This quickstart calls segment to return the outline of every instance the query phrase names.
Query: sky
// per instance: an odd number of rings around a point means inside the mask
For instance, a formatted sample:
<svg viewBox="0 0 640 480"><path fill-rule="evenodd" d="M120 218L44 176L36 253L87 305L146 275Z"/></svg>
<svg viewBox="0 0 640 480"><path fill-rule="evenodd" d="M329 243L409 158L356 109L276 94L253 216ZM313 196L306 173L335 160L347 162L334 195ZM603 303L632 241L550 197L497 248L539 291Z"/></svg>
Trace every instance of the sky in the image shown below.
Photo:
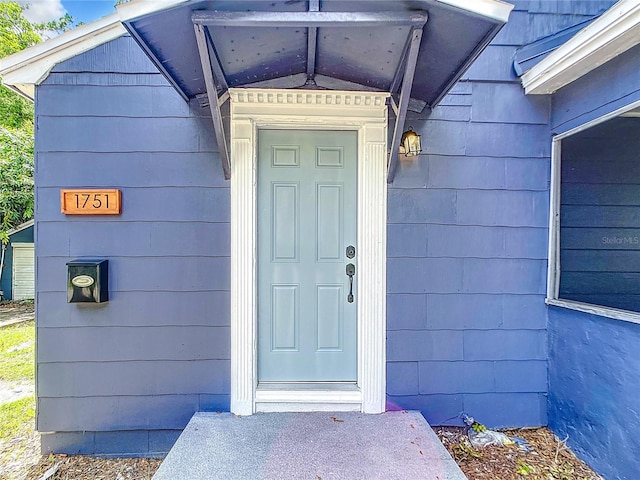
<svg viewBox="0 0 640 480"><path fill-rule="evenodd" d="M24 4L28 4L28 9L25 13L26 18L35 23L48 21L60 18L68 12L76 22L88 23L111 13L115 13L115 0L18 0L18 3Z"/></svg>

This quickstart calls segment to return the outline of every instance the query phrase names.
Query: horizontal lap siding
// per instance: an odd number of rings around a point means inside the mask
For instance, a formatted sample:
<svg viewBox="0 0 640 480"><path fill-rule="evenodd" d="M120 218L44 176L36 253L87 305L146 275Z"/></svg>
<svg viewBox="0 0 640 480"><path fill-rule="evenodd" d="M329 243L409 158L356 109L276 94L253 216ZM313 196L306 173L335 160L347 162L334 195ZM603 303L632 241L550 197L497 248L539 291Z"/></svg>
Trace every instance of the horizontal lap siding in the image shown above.
<svg viewBox="0 0 640 480"><path fill-rule="evenodd" d="M38 126L40 134L39 152L98 152L102 153L119 152L198 152L214 150L215 140L203 134L208 130L211 120L203 117L177 117L165 118L153 117L145 118L131 117L47 116L42 115L38 119Z"/></svg>
<svg viewBox="0 0 640 480"><path fill-rule="evenodd" d="M62 417L65 418L65 431L74 432L93 432L127 430L160 430L183 429L196 411L206 411L228 410L228 395L193 394L167 395L134 395L120 396L112 394L107 396L79 397L38 397L38 421L40 431L58 431ZM160 421L164 424L163 428L156 427ZM101 452L96 447L96 451L87 453Z"/></svg>
<svg viewBox="0 0 640 480"><path fill-rule="evenodd" d="M216 223L201 221L102 221L97 220L92 222L83 221L69 222L64 221L43 223L40 227L40 234L52 240L42 246L40 254L51 256L67 256L71 254L85 256L95 255L101 251L110 251L112 256L123 257L217 257L228 258L229 246L229 224L220 222ZM123 242L119 235L124 223L127 229L128 242ZM193 236L187 243L184 237L184 228L189 228ZM94 238L87 238L84 234L88 228L92 230ZM210 238L219 238L220 242L210 243Z"/></svg>
<svg viewBox="0 0 640 480"><path fill-rule="evenodd" d="M549 98L525 96L511 68L514 49L544 28L552 29L562 22L553 15L538 18L534 28L527 10L517 12L515 24L508 24L445 99L430 115L410 118L410 124L422 137L424 153L414 160L401 161L393 184L389 188L388 215L387 394L391 406L420 409L432 424L457 423L462 410L493 426L546 424L547 365L547 311L544 301L547 268L549 163L550 157Z"/></svg>
<svg viewBox="0 0 640 480"><path fill-rule="evenodd" d="M640 139L637 118L619 118L567 138L562 144L561 239L561 262L560 297L568 299L638 311L640 307L640 273L640 195L640 170L638 170L637 153L640 149Z"/></svg>
<svg viewBox="0 0 640 480"><path fill-rule="evenodd" d="M54 362L75 362L144 361L167 360L187 361L192 360L220 360L229 359L229 328L216 326L199 326L179 327L175 326L111 327L99 327L88 326L68 328L42 328L39 334L38 356L40 364Z"/></svg>
<svg viewBox="0 0 640 480"><path fill-rule="evenodd" d="M637 119L617 119L562 140L561 245L561 296L597 305L609 305L628 310L640 309L640 294L638 288L640 265L640 233L638 229L640 214L640 164L637 157L640 148ZM560 438L566 438L574 451L605 478L636 479L640 470L640 459L636 456L619 453L639 451L640 447L638 436L628 434L640 425L638 391L640 380L640 357L638 353L640 325L551 306L549 313L549 425ZM640 47L636 46L554 93L552 120L553 132L562 133L640 100Z"/></svg>
<svg viewBox="0 0 640 480"><path fill-rule="evenodd" d="M226 372L229 368L229 360L194 360L186 361L164 360L139 362L135 361L124 361L112 362L102 362L46 363L40 365L40 374L43 378L39 385L39 397L82 397L111 396L118 386L121 382L133 384L127 395L169 395L216 394L229 391L229 378ZM201 378L208 378L208 383L203 386Z"/></svg>
<svg viewBox="0 0 640 480"><path fill-rule="evenodd" d="M182 429L195 410L228 410L230 381L229 302L230 203L228 185L224 180L208 110L182 100L129 37L123 37L58 65L37 91L36 171L38 358L38 427L40 431L79 432ZM66 261L81 257L109 258L110 301L102 305L75 305L66 303ZM60 188L119 188L122 192L122 214L117 216L66 216L60 213ZM94 445L94 451L106 453L105 446Z"/></svg>
<svg viewBox="0 0 640 480"><path fill-rule="evenodd" d="M640 60L640 44L564 87L554 94L552 120L552 126L554 133L562 133L624 107L640 100L640 69L636 68Z"/></svg>
<svg viewBox="0 0 640 480"><path fill-rule="evenodd" d="M217 160L215 152L126 152L122 153L110 152L107 157L103 153L85 152L81 154L82 161L78 161L77 155L72 157L66 152L39 152L38 157L39 161L40 187L57 187L62 184L72 187L86 187L88 182L107 184L116 182L124 188L128 187L151 188L168 187L172 188L189 187L216 188L227 186L217 169L211 167ZM135 169L129 168L133 164L137 165Z"/></svg>

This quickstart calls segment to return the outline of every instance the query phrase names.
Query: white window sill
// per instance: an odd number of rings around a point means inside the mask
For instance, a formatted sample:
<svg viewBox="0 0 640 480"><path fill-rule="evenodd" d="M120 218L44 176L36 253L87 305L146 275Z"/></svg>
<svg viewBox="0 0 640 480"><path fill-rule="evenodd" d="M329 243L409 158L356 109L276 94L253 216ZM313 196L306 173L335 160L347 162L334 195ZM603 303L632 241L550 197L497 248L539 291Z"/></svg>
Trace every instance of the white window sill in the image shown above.
<svg viewBox="0 0 640 480"><path fill-rule="evenodd" d="M640 313L608 307L568 300L548 298L545 301L547 305L556 306L601 316L613 319L625 321L637 324L640 324Z"/></svg>

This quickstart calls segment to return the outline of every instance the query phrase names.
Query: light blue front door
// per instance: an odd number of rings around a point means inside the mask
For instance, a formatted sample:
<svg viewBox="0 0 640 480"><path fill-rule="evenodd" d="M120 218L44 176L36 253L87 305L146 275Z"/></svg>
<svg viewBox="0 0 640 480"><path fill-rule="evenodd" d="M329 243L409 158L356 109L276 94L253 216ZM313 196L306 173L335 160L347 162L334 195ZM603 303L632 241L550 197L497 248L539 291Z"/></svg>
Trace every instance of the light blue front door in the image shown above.
<svg viewBox="0 0 640 480"><path fill-rule="evenodd" d="M357 133L352 131L259 130L258 144L258 382L355 382L357 374L356 357L357 251L356 238L356 179ZM349 303L350 282L345 269L352 263L356 270L353 280L353 297ZM346 249L351 246L355 248L355 258L348 258Z"/></svg>

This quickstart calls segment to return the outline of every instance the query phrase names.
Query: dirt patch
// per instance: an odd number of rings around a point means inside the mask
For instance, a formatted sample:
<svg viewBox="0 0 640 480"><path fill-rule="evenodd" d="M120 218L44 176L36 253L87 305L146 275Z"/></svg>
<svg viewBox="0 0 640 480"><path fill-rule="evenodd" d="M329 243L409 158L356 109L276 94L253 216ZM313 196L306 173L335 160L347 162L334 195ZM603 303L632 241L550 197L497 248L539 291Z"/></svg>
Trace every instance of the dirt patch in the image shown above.
<svg viewBox="0 0 640 480"><path fill-rule="evenodd" d="M506 446L492 446L481 449L474 449L470 447L463 429L456 427L435 427L435 432L469 480L604 480L599 475L574 455L572 451L547 428L503 430L508 436L524 438L533 449L529 452L525 452L518 445Z"/></svg>
<svg viewBox="0 0 640 480"><path fill-rule="evenodd" d="M25 425L20 434L7 441L0 441L0 480L23 480L30 468L36 468L41 459L40 452L40 437L38 433L34 431L33 420Z"/></svg>
<svg viewBox="0 0 640 480"><path fill-rule="evenodd" d="M35 391L33 383L19 382L7 382L0 380L0 405L12 402L29 396L33 396Z"/></svg>
<svg viewBox="0 0 640 480"><path fill-rule="evenodd" d="M44 456L40 455L40 435L35 431L31 421L23 433L7 442L0 442L0 480L39 480L50 468L58 466L55 473L48 480L150 480L161 463L161 459L105 459L80 456L54 455Z"/></svg>
<svg viewBox="0 0 640 480"><path fill-rule="evenodd" d="M466 436L462 428L450 427L436 427L435 432L452 455L469 480L604 480L580 460L546 428L507 430L505 434L524 438L534 450L524 453L518 446L490 447L475 451L462 447ZM104 459L79 456L54 455L39 456L40 443L38 434L31 428L27 435L0 447L0 480L39 480L48 469L58 464L58 470L51 480L149 480L160 466L161 459Z"/></svg>
<svg viewBox="0 0 640 480"><path fill-rule="evenodd" d="M33 302L27 301L22 301L20 302L4 302L0 303L0 327L15 324L34 319L34 306Z"/></svg>
<svg viewBox="0 0 640 480"><path fill-rule="evenodd" d="M105 459L74 456L52 455L44 458L35 466L31 467L27 473L25 480L38 480L49 468L58 466L57 472L50 478L53 480L150 480L162 461L158 459Z"/></svg>

